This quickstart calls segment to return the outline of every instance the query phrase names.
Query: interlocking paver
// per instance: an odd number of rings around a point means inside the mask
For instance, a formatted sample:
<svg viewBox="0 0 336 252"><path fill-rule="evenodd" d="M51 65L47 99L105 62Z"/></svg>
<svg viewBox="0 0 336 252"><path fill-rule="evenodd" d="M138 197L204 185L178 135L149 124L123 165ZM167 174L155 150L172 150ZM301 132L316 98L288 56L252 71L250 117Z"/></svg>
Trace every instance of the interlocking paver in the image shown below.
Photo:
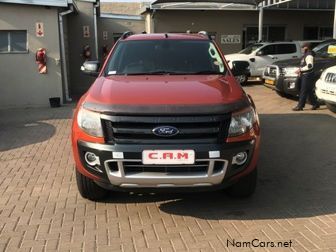
<svg viewBox="0 0 336 252"><path fill-rule="evenodd" d="M55 109L44 108L0 111L0 251L336 251L336 157L334 153L336 142L335 116L324 107L317 111L306 110L301 113L293 113L290 109L296 105L296 101L279 97L271 90L259 85L245 87L245 90L253 96L259 112L262 128L262 147L259 168L260 175L258 189L252 198L243 200L231 199L221 192L186 194L131 194L111 192L111 196L104 202L94 203L80 197L76 187L70 141L71 116L74 106L70 105ZM292 248L260 248L228 246L228 239L238 242L251 242L254 238L264 242L272 241L276 243L292 240L293 244Z"/></svg>

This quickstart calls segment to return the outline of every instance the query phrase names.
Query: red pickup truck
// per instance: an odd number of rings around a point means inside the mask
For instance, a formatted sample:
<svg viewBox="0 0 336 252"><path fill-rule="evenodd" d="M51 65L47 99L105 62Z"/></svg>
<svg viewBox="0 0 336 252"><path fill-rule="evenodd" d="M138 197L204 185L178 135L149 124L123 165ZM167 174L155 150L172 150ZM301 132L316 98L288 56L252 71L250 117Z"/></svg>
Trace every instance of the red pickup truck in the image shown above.
<svg viewBox="0 0 336 252"><path fill-rule="evenodd" d="M85 62L82 69L85 73L98 76L88 91L81 97L74 114L72 129L72 145L76 168L77 185L82 196L91 200L104 199L112 190L134 191L155 191L225 189L230 195L242 197L249 196L255 191L257 176L257 167L260 139L259 119L253 101L243 90L233 75L242 75L247 70L245 65L235 61L234 69L229 69L224 57L216 44L205 33L197 34L135 34L125 33L111 51L101 69L98 62Z"/></svg>

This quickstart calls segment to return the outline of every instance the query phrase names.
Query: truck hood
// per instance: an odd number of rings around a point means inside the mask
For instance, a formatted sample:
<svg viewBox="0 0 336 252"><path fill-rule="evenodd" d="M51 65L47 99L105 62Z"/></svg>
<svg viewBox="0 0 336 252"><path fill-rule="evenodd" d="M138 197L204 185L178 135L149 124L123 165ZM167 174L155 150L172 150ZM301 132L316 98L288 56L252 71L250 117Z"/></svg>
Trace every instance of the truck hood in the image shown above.
<svg viewBox="0 0 336 252"><path fill-rule="evenodd" d="M282 68L287 67L299 67L301 59L291 59L289 60L284 60L273 63L273 65L276 65ZM323 66L324 65L328 66L331 65L329 64L334 65L335 61L336 60L332 58L328 58L316 56L314 58L314 64Z"/></svg>
<svg viewBox="0 0 336 252"><path fill-rule="evenodd" d="M275 65L276 65L282 68L287 67L299 67L300 65L300 63L301 59L291 59L287 60L284 60L278 61L272 64Z"/></svg>
<svg viewBox="0 0 336 252"><path fill-rule="evenodd" d="M167 111L167 107L173 107L177 108L188 107L204 107L219 106L222 108L229 104L235 104L239 101L246 101L244 92L233 76L205 75L186 75L176 76L162 75L156 76L119 76L101 77L96 80L87 93L84 104L89 105L89 109L102 111L100 110L115 112L110 110L118 110L119 113L126 107L135 107L147 109L157 106L163 108Z"/></svg>
<svg viewBox="0 0 336 252"><path fill-rule="evenodd" d="M228 61L239 60L246 60L248 61L251 57L250 55L235 53L236 54L231 54L225 55L225 59Z"/></svg>

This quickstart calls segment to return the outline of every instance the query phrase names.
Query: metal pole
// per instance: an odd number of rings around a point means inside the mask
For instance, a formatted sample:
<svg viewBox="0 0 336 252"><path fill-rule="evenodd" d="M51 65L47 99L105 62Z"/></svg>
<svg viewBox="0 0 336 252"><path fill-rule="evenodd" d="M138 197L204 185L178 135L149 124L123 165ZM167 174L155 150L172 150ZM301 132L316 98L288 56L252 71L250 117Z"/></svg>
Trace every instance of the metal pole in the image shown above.
<svg viewBox="0 0 336 252"><path fill-rule="evenodd" d="M72 101L69 94L68 75L66 58L65 49L64 35L63 20L63 16L67 15L74 12L72 5L71 8L72 9L59 13L59 29L60 37L61 57L61 62L63 70L64 89L65 93L65 100L68 102Z"/></svg>
<svg viewBox="0 0 336 252"><path fill-rule="evenodd" d="M262 41L263 37L263 14L264 10L262 6L259 9L259 20L258 35L258 41Z"/></svg>
<svg viewBox="0 0 336 252"><path fill-rule="evenodd" d="M97 4L94 5L94 27L95 43L95 48L96 60L99 60L99 56L98 41L98 33L97 16L97 9L100 5L100 4L98 1Z"/></svg>
<svg viewBox="0 0 336 252"><path fill-rule="evenodd" d="M333 38L336 39L336 0L335 1L335 5L334 18L333 33Z"/></svg>

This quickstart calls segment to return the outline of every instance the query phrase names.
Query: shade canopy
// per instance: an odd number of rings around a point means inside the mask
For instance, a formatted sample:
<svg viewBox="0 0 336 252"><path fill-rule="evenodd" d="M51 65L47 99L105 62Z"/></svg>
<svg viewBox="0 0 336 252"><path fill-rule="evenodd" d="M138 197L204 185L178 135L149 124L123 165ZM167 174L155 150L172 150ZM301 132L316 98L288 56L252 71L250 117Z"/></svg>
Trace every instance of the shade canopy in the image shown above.
<svg viewBox="0 0 336 252"><path fill-rule="evenodd" d="M191 1L181 0L158 0L152 3L153 4L158 4L173 3L171 2L178 3L188 2L193 3L201 3L199 2L208 3L215 3L234 4L243 4L255 6L264 1L265 0L195 0Z"/></svg>

